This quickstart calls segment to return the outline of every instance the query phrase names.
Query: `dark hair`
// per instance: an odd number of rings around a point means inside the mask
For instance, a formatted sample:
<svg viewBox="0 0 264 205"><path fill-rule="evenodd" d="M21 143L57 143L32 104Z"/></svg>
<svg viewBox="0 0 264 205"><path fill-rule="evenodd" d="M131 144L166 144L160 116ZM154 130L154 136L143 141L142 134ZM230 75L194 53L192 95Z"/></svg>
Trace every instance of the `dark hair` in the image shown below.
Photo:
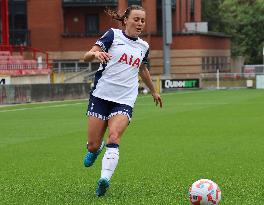
<svg viewBox="0 0 264 205"><path fill-rule="evenodd" d="M127 19L130 14L132 10L140 10L145 11L144 8L139 5L132 5L130 6L129 6L126 10L123 15L121 15L116 11L109 9L111 8L106 8L105 11L108 15L112 17L113 20L121 21L123 26L126 24L124 24L124 20L126 17Z"/></svg>

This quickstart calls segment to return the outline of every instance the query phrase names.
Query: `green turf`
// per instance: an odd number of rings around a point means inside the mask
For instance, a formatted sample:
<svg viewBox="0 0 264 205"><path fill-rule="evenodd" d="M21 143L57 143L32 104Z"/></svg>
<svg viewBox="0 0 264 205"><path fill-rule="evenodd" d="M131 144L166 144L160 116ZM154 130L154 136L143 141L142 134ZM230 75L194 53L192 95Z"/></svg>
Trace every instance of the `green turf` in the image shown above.
<svg viewBox="0 0 264 205"><path fill-rule="evenodd" d="M133 120L124 135L120 147L120 160L115 173L111 181L110 188L105 197L101 198L95 197L95 190L96 182L100 174L102 154L94 166L88 169L83 166L82 161L85 154L86 134L86 101L63 102L0 107L0 204L121 204L171 204L184 205L188 204L188 188L195 181L201 178L208 178L216 182L222 190L222 205L250 205L263 204L264 178L264 90L242 90L196 91L163 94L164 108L160 109L154 106L151 96L140 96L135 106Z"/></svg>

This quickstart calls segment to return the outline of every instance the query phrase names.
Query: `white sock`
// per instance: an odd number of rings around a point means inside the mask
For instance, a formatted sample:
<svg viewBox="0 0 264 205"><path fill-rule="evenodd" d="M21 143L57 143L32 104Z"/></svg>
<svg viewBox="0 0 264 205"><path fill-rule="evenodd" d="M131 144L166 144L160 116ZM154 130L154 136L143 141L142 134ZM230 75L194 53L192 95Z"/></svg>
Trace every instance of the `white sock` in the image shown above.
<svg viewBox="0 0 264 205"><path fill-rule="evenodd" d="M113 174L116 167L118 163L119 157L119 148L110 148L106 147L106 151L102 160L102 167L101 174L101 178L105 178L109 181Z"/></svg>

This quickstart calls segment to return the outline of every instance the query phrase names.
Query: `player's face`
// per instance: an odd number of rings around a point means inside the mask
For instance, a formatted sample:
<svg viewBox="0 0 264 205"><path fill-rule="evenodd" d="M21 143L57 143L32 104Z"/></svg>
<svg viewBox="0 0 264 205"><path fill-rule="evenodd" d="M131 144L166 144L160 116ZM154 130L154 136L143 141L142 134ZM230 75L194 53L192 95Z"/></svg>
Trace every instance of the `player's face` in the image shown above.
<svg viewBox="0 0 264 205"><path fill-rule="evenodd" d="M132 10L127 18L124 19L124 24L125 22L126 28L125 33L130 36L133 37L138 37L141 33L143 30L145 26L145 11L139 10Z"/></svg>

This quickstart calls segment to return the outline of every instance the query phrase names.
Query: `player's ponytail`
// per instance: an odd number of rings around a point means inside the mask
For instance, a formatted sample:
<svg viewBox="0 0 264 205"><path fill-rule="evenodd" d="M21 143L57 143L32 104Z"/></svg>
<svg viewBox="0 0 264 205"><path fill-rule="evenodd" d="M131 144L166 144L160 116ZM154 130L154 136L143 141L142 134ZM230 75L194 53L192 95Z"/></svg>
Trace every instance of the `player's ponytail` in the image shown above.
<svg viewBox="0 0 264 205"><path fill-rule="evenodd" d="M146 11L143 9L144 8L138 5L132 5L130 6L126 9L126 10L123 15L121 15L116 11L109 9L111 8L106 8L105 11L108 15L112 17L113 20L121 21L123 26L126 24L124 24L124 20L126 17L127 19L130 14L132 10L139 10Z"/></svg>

